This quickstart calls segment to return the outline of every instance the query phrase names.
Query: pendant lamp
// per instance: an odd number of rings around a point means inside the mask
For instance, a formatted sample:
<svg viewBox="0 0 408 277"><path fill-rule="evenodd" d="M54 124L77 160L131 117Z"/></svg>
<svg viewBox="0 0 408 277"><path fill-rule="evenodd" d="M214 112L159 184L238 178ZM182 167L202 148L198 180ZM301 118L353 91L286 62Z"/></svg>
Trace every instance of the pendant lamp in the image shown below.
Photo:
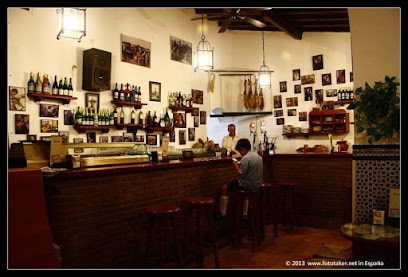
<svg viewBox="0 0 408 277"><path fill-rule="evenodd" d="M64 38L70 38L77 39L79 43L82 37L86 35L86 8L62 8L57 10L57 20L58 32L57 39Z"/></svg>
<svg viewBox="0 0 408 277"><path fill-rule="evenodd" d="M197 65L195 69L195 70L199 69L200 70L209 70L213 69L213 49L210 44L206 39L204 34L204 30L203 17L202 15L202 20L201 29L202 33L201 35L201 39L197 45L196 49L197 59Z"/></svg>
<svg viewBox="0 0 408 277"><path fill-rule="evenodd" d="M263 63L259 70L259 79L258 77L259 83L259 87L262 88L270 88L271 86L271 72L269 68L265 63L265 58L264 39L264 33L262 30L262 38L263 56Z"/></svg>

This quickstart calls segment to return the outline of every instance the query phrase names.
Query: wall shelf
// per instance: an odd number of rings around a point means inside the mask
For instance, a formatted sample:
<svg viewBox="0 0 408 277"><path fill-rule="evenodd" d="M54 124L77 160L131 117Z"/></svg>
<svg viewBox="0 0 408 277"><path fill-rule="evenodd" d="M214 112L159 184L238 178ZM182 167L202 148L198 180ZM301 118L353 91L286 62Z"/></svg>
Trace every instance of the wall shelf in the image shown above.
<svg viewBox="0 0 408 277"><path fill-rule="evenodd" d="M194 109L194 107L177 106L176 106L172 107L169 108L173 111L171 112L181 111L179 110L184 111L187 113L192 112Z"/></svg>
<svg viewBox="0 0 408 277"><path fill-rule="evenodd" d="M113 126L99 126L81 125L74 125L74 129L79 133L84 133L87 131L100 131L103 133L108 133L110 128Z"/></svg>
<svg viewBox="0 0 408 277"><path fill-rule="evenodd" d="M211 114L210 117L226 117L241 116L254 115L252 116L261 115L271 115L272 113L272 111L268 111L270 112L224 112L221 114Z"/></svg>
<svg viewBox="0 0 408 277"><path fill-rule="evenodd" d="M40 101L43 99L51 99L55 100L60 101L64 104L69 104L71 100L75 100L77 99L76 97L59 95L51 95L39 93L29 93L27 94L29 98L34 100L35 102Z"/></svg>
<svg viewBox="0 0 408 277"><path fill-rule="evenodd" d="M135 109L141 109L143 105L148 105L145 103L135 102L119 100L113 100L110 102L114 104L118 107L127 106L134 106Z"/></svg>

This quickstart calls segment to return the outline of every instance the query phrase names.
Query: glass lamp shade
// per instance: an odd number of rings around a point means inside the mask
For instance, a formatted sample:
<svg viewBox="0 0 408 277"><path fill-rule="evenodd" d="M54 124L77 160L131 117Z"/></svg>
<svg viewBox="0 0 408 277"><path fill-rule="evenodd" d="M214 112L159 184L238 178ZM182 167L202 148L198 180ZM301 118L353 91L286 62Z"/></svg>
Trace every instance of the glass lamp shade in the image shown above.
<svg viewBox="0 0 408 277"><path fill-rule="evenodd" d="M57 9L58 17L58 21L57 19L59 33L58 31L57 39L64 38L71 38L76 39L80 42L82 37L86 35L86 8L61 8L59 12Z"/></svg>
<svg viewBox="0 0 408 277"><path fill-rule="evenodd" d="M201 40L198 44L196 48L197 58L197 64L196 69L204 70L208 70L213 69L213 49L208 41L207 42L203 36Z"/></svg>
<svg viewBox="0 0 408 277"><path fill-rule="evenodd" d="M259 87L262 88L270 88L271 86L271 73L269 69L269 67L264 64L264 65L261 66L259 70Z"/></svg>

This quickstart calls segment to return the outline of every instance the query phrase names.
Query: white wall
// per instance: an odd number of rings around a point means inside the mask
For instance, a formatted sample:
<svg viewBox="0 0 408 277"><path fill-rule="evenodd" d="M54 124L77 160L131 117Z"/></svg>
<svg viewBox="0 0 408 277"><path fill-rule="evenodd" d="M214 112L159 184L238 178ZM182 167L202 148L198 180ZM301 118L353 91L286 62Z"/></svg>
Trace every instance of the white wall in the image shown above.
<svg viewBox="0 0 408 277"><path fill-rule="evenodd" d="M30 72L61 76L73 77L74 85L74 96L79 98L68 105L60 105L59 130L70 132L70 143L75 136L85 138L85 134L78 134L72 127L63 124L63 110L85 105L84 96L86 92L82 90L82 51L91 48L98 48L112 53L112 64L111 83L131 82L140 85L143 93L142 101L149 104L143 108L144 112L156 110L159 114L167 104L167 92L172 91L180 91L188 93L193 89L204 90L204 104L195 106L209 114L213 108L227 106L232 109L239 106L241 88L239 83L230 86L230 91L225 88L230 81L217 75L214 92L207 92L208 73L194 70L195 59L194 50L201 37L200 21L190 21L195 16L193 9L155 8L87 8L87 34L80 43L72 39L56 39L56 30L57 16L55 8L33 8L28 11L17 8L8 8L8 86L26 87ZM271 89L263 91L266 101L264 111L272 111L272 95L282 94L285 124L303 127L307 127L307 121L299 122L298 117L287 117L285 97L299 96L297 111L309 111L318 106L314 101L305 102L301 94L293 95L293 85L301 82L292 80L292 69L301 68L301 75L315 74L315 84L307 85L317 89L325 89L352 86L348 77L352 67L350 33L304 33L302 40L295 40L283 33L265 32L265 62L274 72L272 76L273 85ZM242 68L256 70L262 65L262 39L261 32L229 31L219 34L216 22L206 22L205 36L214 48L215 69L232 68ZM236 123L238 133L243 136L250 137L248 125L250 121L266 120L267 136L277 137L277 152L292 152L306 143L310 146L329 143L326 136L318 137L288 139L282 136L282 126L276 126L276 119L273 115L260 117L208 118L207 124L196 128L196 139L209 137L220 144L222 136L226 134L226 125L230 122ZM152 48L151 68L120 62L120 34L142 39L151 42ZM19 113L30 114L30 134L37 134L37 137L50 135L40 132L39 102L27 99L27 110L23 112L9 111L7 100L8 120L8 135L10 143L26 139L25 135L14 134L14 114ZM170 60L170 36L174 36L193 43L193 66ZM161 82L162 98L161 102L148 102L148 89L149 81ZM323 54L325 69L312 71L312 56ZM111 91L104 91L100 93L100 107L111 108ZM346 69L346 84L337 85L335 79L337 69ZM320 75L325 73L332 73L332 85L322 87ZM347 135L334 137L334 140L345 139L353 143L354 133L351 127L351 132ZM289 92L279 93L279 81L287 81ZM110 129L108 135L121 135L123 130ZM183 146L179 146L176 132L176 142L171 144L176 147L191 147L192 141ZM187 127L193 127L193 118L187 115Z"/></svg>

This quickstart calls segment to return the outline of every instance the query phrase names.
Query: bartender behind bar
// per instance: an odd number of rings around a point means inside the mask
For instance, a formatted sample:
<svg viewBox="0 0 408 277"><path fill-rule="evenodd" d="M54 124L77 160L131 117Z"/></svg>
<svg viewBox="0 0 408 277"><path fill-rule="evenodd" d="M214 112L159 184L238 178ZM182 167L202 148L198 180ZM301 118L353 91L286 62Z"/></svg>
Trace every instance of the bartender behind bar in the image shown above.
<svg viewBox="0 0 408 277"><path fill-rule="evenodd" d="M233 124L229 124L228 127L228 135L224 136L222 142L222 147L227 149L227 155L234 157L241 157L240 153L235 150L235 148L237 141L241 138L240 136L236 134L236 126Z"/></svg>

